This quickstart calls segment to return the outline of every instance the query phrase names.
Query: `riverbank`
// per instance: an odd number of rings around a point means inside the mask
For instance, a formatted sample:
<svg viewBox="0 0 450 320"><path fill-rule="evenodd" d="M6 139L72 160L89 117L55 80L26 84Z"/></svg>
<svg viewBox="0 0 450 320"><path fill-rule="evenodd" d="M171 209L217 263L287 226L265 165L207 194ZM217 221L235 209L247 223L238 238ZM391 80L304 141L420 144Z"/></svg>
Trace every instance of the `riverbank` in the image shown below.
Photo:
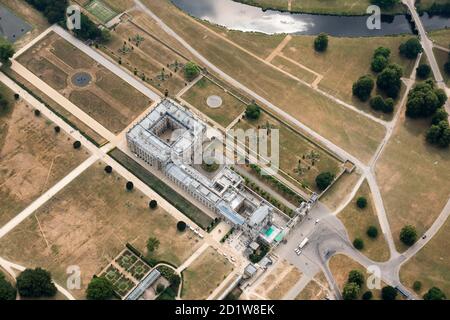
<svg viewBox="0 0 450 320"><path fill-rule="evenodd" d="M348 16L356 16L367 15L366 10L371 4L371 0L336 0L332 1L312 0L263 0L233 0L233 1L253 6L258 7L264 10L273 10L285 12L313 14L331 15ZM390 15L403 14L407 12L406 8L401 3L388 10L383 10L382 14Z"/></svg>

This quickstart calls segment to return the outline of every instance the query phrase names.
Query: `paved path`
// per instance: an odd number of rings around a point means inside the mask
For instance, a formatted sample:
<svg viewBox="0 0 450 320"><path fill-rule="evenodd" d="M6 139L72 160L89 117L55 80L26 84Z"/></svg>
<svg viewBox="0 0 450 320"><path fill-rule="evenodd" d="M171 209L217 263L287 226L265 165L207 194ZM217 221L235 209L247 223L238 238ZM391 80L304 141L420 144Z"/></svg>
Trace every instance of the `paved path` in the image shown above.
<svg viewBox="0 0 450 320"><path fill-rule="evenodd" d="M291 35L287 35L281 42L270 54L265 60L267 62L271 62L276 56L280 54L285 47L290 41L292 38L292 36Z"/></svg>
<svg viewBox="0 0 450 320"><path fill-rule="evenodd" d="M7 223L2 227L0 229L0 239L13 229L54 196L56 194L75 179L95 162L99 158L95 155L91 156L52 187L37 199L34 201L26 208Z"/></svg>
<svg viewBox="0 0 450 320"><path fill-rule="evenodd" d="M185 262L176 269L176 271L180 274L191 265L193 261L197 259L203 252L205 252L209 245L208 243L204 243L201 247L194 252Z"/></svg>
<svg viewBox="0 0 450 320"><path fill-rule="evenodd" d="M59 35L80 50L112 72L121 78L126 82L132 86L152 100L156 101L160 100L160 96L134 77L125 71L119 66L94 50L57 25L50 27Z"/></svg>

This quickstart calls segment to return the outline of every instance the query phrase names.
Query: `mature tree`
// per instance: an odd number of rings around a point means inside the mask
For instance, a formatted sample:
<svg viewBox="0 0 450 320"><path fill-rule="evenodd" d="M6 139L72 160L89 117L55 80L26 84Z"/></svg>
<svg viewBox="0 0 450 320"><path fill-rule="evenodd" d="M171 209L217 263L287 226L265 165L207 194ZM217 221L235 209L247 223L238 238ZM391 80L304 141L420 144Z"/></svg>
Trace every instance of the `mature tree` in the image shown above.
<svg viewBox="0 0 450 320"><path fill-rule="evenodd" d="M1 63L5 63L9 62L9 60L14 54L14 49L11 43L7 42L4 40L0 39L0 61Z"/></svg>
<svg viewBox="0 0 450 320"><path fill-rule="evenodd" d="M324 33L321 33L315 38L314 43L314 47L317 52L325 52L328 46L328 35Z"/></svg>
<svg viewBox="0 0 450 320"><path fill-rule="evenodd" d="M442 290L436 287L432 287L423 297L424 300L446 300L446 296L442 291Z"/></svg>
<svg viewBox="0 0 450 320"><path fill-rule="evenodd" d="M261 113L261 108L255 103L250 103L246 108L245 113L245 117L248 119L252 120L256 120L260 117Z"/></svg>
<svg viewBox="0 0 450 320"><path fill-rule="evenodd" d="M371 238L377 238L378 234L378 230L377 227L373 226L369 226L366 233L367 233L367 235Z"/></svg>
<svg viewBox="0 0 450 320"><path fill-rule="evenodd" d="M107 279L103 277L94 277L90 282L86 291L86 295L87 299L92 300L108 300L113 298L114 296L114 290L112 285L110 281Z"/></svg>
<svg viewBox="0 0 450 320"><path fill-rule="evenodd" d="M358 197L356 203L358 208L362 209L366 208L367 204L368 203L366 198L362 196L360 197Z"/></svg>
<svg viewBox="0 0 450 320"><path fill-rule="evenodd" d="M442 120L436 125L432 125L427 132L426 137L426 139L429 143L434 144L442 148L447 148L450 144L450 128L448 120Z"/></svg>
<svg viewBox="0 0 450 320"><path fill-rule="evenodd" d="M186 230L187 224L183 221L179 221L177 224L177 230L181 232L184 232Z"/></svg>
<svg viewBox="0 0 450 320"><path fill-rule="evenodd" d="M383 98L379 95L375 96L370 99L370 104L371 108L377 111L383 111L385 108L385 102Z"/></svg>
<svg viewBox="0 0 450 320"><path fill-rule="evenodd" d="M449 115L445 109L446 108L441 107L436 110L436 111L433 115L432 120L432 124L438 125L436 124L438 124L442 121L448 120L449 116Z"/></svg>
<svg viewBox="0 0 450 320"><path fill-rule="evenodd" d="M410 246L414 244L417 240L417 232L414 226L410 225L407 225L403 227L400 233L400 240L406 245Z"/></svg>
<svg viewBox="0 0 450 320"><path fill-rule="evenodd" d="M129 191L133 190L134 186L133 182L129 181L126 183L126 189Z"/></svg>
<svg viewBox="0 0 450 320"><path fill-rule="evenodd" d="M317 176L315 180L317 187L322 191L326 189L333 181L335 177L335 176L333 173L329 172L323 172L318 175Z"/></svg>
<svg viewBox="0 0 450 320"><path fill-rule="evenodd" d="M361 288L364 283L365 279L363 274L361 271L357 270L352 270L349 272L348 279L347 283L355 283Z"/></svg>
<svg viewBox="0 0 450 320"><path fill-rule="evenodd" d="M346 283L343 289L342 295L344 300L356 300L358 297L360 291L360 287L355 283Z"/></svg>
<svg viewBox="0 0 450 320"><path fill-rule="evenodd" d="M390 64L378 75L377 80L377 87L384 92L391 98L395 98L397 97L401 87L401 78L403 74L403 70L399 65L395 64Z"/></svg>
<svg viewBox="0 0 450 320"><path fill-rule="evenodd" d="M384 300L395 300L397 296L398 292L397 291L394 287L390 286L386 286L384 287L383 287L381 292L383 301Z"/></svg>
<svg viewBox="0 0 450 320"><path fill-rule="evenodd" d="M365 300L371 300L373 297L373 293L371 291L367 291L362 295L362 299Z"/></svg>
<svg viewBox="0 0 450 320"><path fill-rule="evenodd" d="M378 55L374 57L372 61L371 66L372 71L377 72L377 73L380 72L386 68L389 62L389 61L385 56L381 55Z"/></svg>
<svg viewBox="0 0 450 320"><path fill-rule="evenodd" d="M391 58L390 57L391 51L389 48L383 47L378 47L374 52L374 57L381 56L382 56L387 59Z"/></svg>
<svg viewBox="0 0 450 320"><path fill-rule="evenodd" d="M374 81L371 76L367 75L366 75L359 78L358 81L353 84L353 95L357 96L361 101L367 101L369 98L374 87Z"/></svg>
<svg viewBox="0 0 450 320"><path fill-rule="evenodd" d="M4 275L0 271L0 301L11 300L15 300L17 292L13 285L11 285L11 283L7 281Z"/></svg>
<svg viewBox="0 0 450 320"><path fill-rule="evenodd" d="M160 283L159 283L156 288L156 293L158 294L162 293L165 289L165 288L164 284Z"/></svg>
<svg viewBox="0 0 450 320"><path fill-rule="evenodd" d="M419 78L424 79L428 78L431 73L431 69L429 65L425 64L421 64L417 67L416 71L417 75Z"/></svg>
<svg viewBox="0 0 450 320"><path fill-rule="evenodd" d="M52 280L51 275L48 271L40 268L34 269L25 269L17 278L16 284L19 294L24 297L38 298L39 297L52 297L56 294L57 290Z"/></svg>
<svg viewBox="0 0 450 320"><path fill-rule="evenodd" d="M184 72L185 78L189 81L191 81L197 77L200 73L200 69L198 65L194 62L192 61L188 61L184 67Z"/></svg>
<svg viewBox="0 0 450 320"><path fill-rule="evenodd" d="M384 100L384 105L383 112L386 113L390 113L394 112L395 100L391 98L386 98L388 99Z"/></svg>
<svg viewBox="0 0 450 320"><path fill-rule="evenodd" d="M354 247L359 250L362 250L364 247L364 241L360 238L356 238L353 242Z"/></svg>
<svg viewBox="0 0 450 320"><path fill-rule="evenodd" d="M76 140L73 144L73 148L75 149L79 149L81 146L81 142L77 140L77 142Z"/></svg>
<svg viewBox="0 0 450 320"><path fill-rule="evenodd" d="M371 0L371 3L380 7L384 9L388 8L392 8L395 5L399 3L399 0Z"/></svg>
<svg viewBox="0 0 450 320"><path fill-rule="evenodd" d="M153 253L155 251L159 248L160 242L157 238L154 237L150 237L147 242L147 244L146 246L149 253Z"/></svg>
<svg viewBox="0 0 450 320"><path fill-rule="evenodd" d="M400 54L404 56L409 59L413 59L417 58L418 54L422 52L422 47L420 41L416 38L412 38L401 44L399 48Z"/></svg>
<svg viewBox="0 0 450 320"><path fill-rule="evenodd" d="M112 167L108 165L107 166L106 165L104 169L105 171L105 172L109 174L112 173Z"/></svg>
<svg viewBox="0 0 450 320"><path fill-rule="evenodd" d="M76 36L82 40L90 40L94 41L107 42L110 38L109 31L103 31L97 27L95 23L91 21L89 17L81 13L80 24L80 29L74 29L73 31Z"/></svg>
<svg viewBox="0 0 450 320"><path fill-rule="evenodd" d="M149 203L149 208L154 209L157 207L157 201L155 200L151 200Z"/></svg>
<svg viewBox="0 0 450 320"><path fill-rule="evenodd" d="M428 117L434 114L438 108L444 105L447 97L443 91L435 87L434 83L430 80L425 81L425 82L417 84L411 91L408 95L408 99L406 107L406 115L411 118Z"/></svg>
<svg viewBox="0 0 450 320"><path fill-rule="evenodd" d="M47 19L50 24L61 22L65 19L65 15L66 9L68 5L68 0L60 0L56 1L44 0L25 0L39 11L42 12Z"/></svg>

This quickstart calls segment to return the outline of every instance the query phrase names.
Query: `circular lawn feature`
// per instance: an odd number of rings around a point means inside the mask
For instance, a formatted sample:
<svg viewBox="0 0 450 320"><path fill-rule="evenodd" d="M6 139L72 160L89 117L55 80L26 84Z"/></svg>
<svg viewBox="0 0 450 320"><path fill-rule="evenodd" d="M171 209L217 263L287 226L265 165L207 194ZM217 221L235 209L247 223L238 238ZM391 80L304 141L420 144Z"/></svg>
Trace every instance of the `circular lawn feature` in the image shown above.
<svg viewBox="0 0 450 320"><path fill-rule="evenodd" d="M222 106L222 98L216 95L212 95L208 97L206 102L209 107L215 109L213 108L218 108Z"/></svg>
<svg viewBox="0 0 450 320"><path fill-rule="evenodd" d="M72 76L71 80L74 85L78 87L86 87L91 82L92 78L92 77L89 73L85 72L78 72Z"/></svg>

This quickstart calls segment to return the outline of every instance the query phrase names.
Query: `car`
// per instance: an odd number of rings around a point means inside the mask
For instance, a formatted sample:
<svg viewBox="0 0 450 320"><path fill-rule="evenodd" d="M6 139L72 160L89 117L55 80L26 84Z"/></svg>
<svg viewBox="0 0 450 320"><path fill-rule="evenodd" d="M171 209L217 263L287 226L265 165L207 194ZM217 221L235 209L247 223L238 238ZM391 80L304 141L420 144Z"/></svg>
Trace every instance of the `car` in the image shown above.
<svg viewBox="0 0 450 320"><path fill-rule="evenodd" d="M300 256L302 252L302 250L297 250L296 252L298 256Z"/></svg>
<svg viewBox="0 0 450 320"><path fill-rule="evenodd" d="M320 219L316 219L315 222L315 224L318 224L320 221Z"/></svg>

